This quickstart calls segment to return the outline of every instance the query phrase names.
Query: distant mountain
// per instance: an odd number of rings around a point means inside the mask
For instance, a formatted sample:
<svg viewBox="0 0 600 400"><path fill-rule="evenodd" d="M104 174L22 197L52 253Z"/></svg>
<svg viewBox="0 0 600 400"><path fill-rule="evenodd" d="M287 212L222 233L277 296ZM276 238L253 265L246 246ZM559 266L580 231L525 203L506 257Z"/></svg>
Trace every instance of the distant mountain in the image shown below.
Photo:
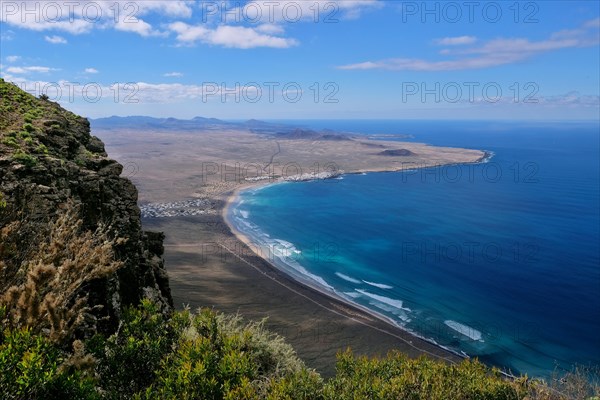
<svg viewBox="0 0 600 400"><path fill-rule="evenodd" d="M173 118L157 118L142 116L129 116L125 117L114 116L106 118L90 119L91 126L95 129L121 129L125 128L136 129L160 129L181 131L182 130L201 130L212 129L235 126L239 124L224 121L213 118L196 117L190 120L184 120Z"/></svg>
<svg viewBox="0 0 600 400"><path fill-rule="evenodd" d="M318 131L295 128L296 129L291 129L281 132L281 131L274 134L273 136L278 139L298 139L317 140L340 141L348 141L352 139L344 135L336 133L330 130L323 131L319 132Z"/></svg>
<svg viewBox="0 0 600 400"><path fill-rule="evenodd" d="M172 118L156 118L144 116L129 116L125 117L113 116L108 118L90 119L92 129L102 129L106 130L119 129L146 130L183 131L199 131L203 130L235 128L240 129L247 129L256 134L267 135L277 139L297 139L318 140L339 141L352 139L344 134L328 129L316 131L278 123L273 123L252 119L242 122L229 122L214 118L207 118L198 116L188 120Z"/></svg>

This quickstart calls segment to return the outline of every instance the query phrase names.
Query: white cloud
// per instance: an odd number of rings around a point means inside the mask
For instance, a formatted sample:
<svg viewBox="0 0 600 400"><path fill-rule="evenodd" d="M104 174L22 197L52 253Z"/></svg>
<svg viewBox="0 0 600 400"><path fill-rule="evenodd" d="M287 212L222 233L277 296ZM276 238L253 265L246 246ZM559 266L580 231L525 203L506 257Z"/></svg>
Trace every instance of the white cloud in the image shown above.
<svg viewBox="0 0 600 400"><path fill-rule="evenodd" d="M62 11L57 11L55 15L63 15L67 19L60 19L54 16L44 16L41 10L38 13L24 14L17 8L17 12L11 13L6 12L0 16L0 22L23 29L27 29L40 32L50 30L67 32L71 34L80 34L90 32L94 26L94 23L85 20L81 18L74 18L70 22L68 10ZM13 3L18 7L22 7L26 2L21 3ZM39 7L40 2L35 2L36 7ZM58 2L53 4L59 4Z"/></svg>
<svg viewBox="0 0 600 400"><path fill-rule="evenodd" d="M440 71L463 70L486 68L515 63L545 52L569 48L598 46L600 42L597 31L594 27L597 20L586 21L580 28L572 30L565 30L554 33L547 40L533 41L524 38L504 39L494 39L478 47L462 48L458 50L443 50L440 54L454 56L455 59L436 61L408 58L394 58L375 61L369 61L339 66L338 69L347 70L369 70L376 69L385 70Z"/></svg>
<svg viewBox="0 0 600 400"><path fill-rule="evenodd" d="M576 91L573 91L568 93L556 96L543 96L539 98L539 104L553 106L582 107L598 108L600 105L600 96L594 95L583 95Z"/></svg>
<svg viewBox="0 0 600 400"><path fill-rule="evenodd" d="M11 26L37 31L61 31L76 35L88 33L95 29L102 29L113 28L121 31L137 33L143 36L156 36L162 34L139 17L150 14L154 14L166 17L189 18L192 14L194 1L154 0L143 1L87 0L72 2L65 2L46 0L41 0L34 2L11 2L1 8L0 21Z"/></svg>
<svg viewBox="0 0 600 400"><path fill-rule="evenodd" d="M15 34L14 31L10 30L8 30L4 32L2 31L0 31L0 41L9 41L13 40ZM1 16L0 17L0 22L4 21L3 20ZM1 3L0 5L1 7Z"/></svg>
<svg viewBox="0 0 600 400"><path fill-rule="evenodd" d="M273 35L278 34L282 34L284 33L284 29L280 25L272 24L263 24L256 27L256 31L267 34L271 34Z"/></svg>
<svg viewBox="0 0 600 400"><path fill-rule="evenodd" d="M182 77L183 75L182 73L178 72L171 72L163 74L164 77Z"/></svg>
<svg viewBox="0 0 600 400"><path fill-rule="evenodd" d="M256 29L237 26L219 26L216 30L212 31L209 37L210 43L224 46L225 47L240 48L245 49L259 47L288 48L296 45L297 41L293 39L282 38L264 34L257 32Z"/></svg>
<svg viewBox="0 0 600 400"><path fill-rule="evenodd" d="M471 100L466 98L460 102L466 105L466 103L482 105L488 105L492 106L500 104L517 104L526 105L531 107L535 106L551 108L563 107L574 108L597 108L600 104L600 96L594 95L583 95L576 91L572 91L564 94L548 96L535 95L530 98L517 99L513 96L505 96L496 98L491 102L489 98L477 97Z"/></svg>
<svg viewBox="0 0 600 400"><path fill-rule="evenodd" d="M10 56L7 56L6 58L7 62L12 63L19 61L22 58L19 56L14 55Z"/></svg>
<svg viewBox="0 0 600 400"><path fill-rule="evenodd" d="M143 37L156 36L166 36L167 33L156 30L148 23L141 19L138 19L134 22L129 22L121 20L115 24L115 29L119 31L136 33Z"/></svg>
<svg viewBox="0 0 600 400"><path fill-rule="evenodd" d="M52 36L45 36L44 39L48 42L54 44L66 44L67 42L67 40L60 36L54 35Z"/></svg>
<svg viewBox="0 0 600 400"><path fill-rule="evenodd" d="M250 2L240 8L233 9L230 14L225 14L222 8L216 16L220 18L220 22L233 22L234 16L237 16L242 19L249 20L254 23L261 22L265 24L282 23L293 23L301 21L324 22L334 22L339 19L358 18L365 10L383 7L383 2L378 0L313 0L309 1L301 0L281 0L277 1L265 0L248 1Z"/></svg>
<svg viewBox="0 0 600 400"><path fill-rule="evenodd" d="M600 28L600 17L595 19L587 21L584 25L585 28Z"/></svg>
<svg viewBox="0 0 600 400"><path fill-rule="evenodd" d="M153 12L168 16L188 18L192 16L194 1L184 1L164 0L160 1L154 0L145 0L136 3L134 7L137 7L136 11L139 10L139 14L142 15L148 14ZM129 7L131 11L130 0L120 1L121 7ZM114 1L109 1L110 4L114 4Z"/></svg>
<svg viewBox="0 0 600 400"><path fill-rule="evenodd" d="M37 73L47 73L52 71L56 71L57 69L41 66L30 66L28 67L10 67L6 69L7 72L15 74L25 74L30 72Z"/></svg>
<svg viewBox="0 0 600 400"><path fill-rule="evenodd" d="M259 47L286 48L299 44L295 39L284 38L261 33L255 28L221 25L214 29L210 29L200 25L193 26L182 22L177 22L169 25L170 29L177 33L177 39L180 43L191 44L199 41L203 43L231 48L247 49Z"/></svg>
<svg viewBox="0 0 600 400"><path fill-rule="evenodd" d="M200 2L189 0L146 0L137 2L125 0L84 0L76 2L58 2L50 0L41 0L34 2L11 2L10 10L4 6L0 21L6 25L41 32L64 32L74 35L86 34L96 30L112 29L123 32L135 33L143 37L166 37L171 33L158 26L175 26L178 44L192 44L197 41L220 46L245 49L258 47L287 48L298 44L297 40L284 37L284 24L291 23L295 20L306 22L332 22L344 18L356 18L365 10L383 7L383 2L379 0L281 0L273 2L269 0L249 1L242 6L243 1ZM185 19L191 18L194 13L202 14L202 22L196 26L186 24ZM63 44L67 41L59 35L45 37L48 42L55 44ZM218 9L216 13L208 15L204 7L207 2ZM148 15L158 18L162 25L150 23ZM7 30L2 35L3 40L10 40L12 32ZM256 7L260 10L261 17L253 21L251 16L255 15ZM28 12L23 13L25 6ZM240 14L232 16L236 11Z"/></svg>
<svg viewBox="0 0 600 400"><path fill-rule="evenodd" d="M436 39L435 42L439 45L453 46L458 45L462 45L471 44L475 42L477 40L476 37L470 36L461 36L457 37L447 37L439 39Z"/></svg>
<svg viewBox="0 0 600 400"><path fill-rule="evenodd" d="M87 68L83 71L87 74L96 74L100 72L97 69L93 68Z"/></svg>

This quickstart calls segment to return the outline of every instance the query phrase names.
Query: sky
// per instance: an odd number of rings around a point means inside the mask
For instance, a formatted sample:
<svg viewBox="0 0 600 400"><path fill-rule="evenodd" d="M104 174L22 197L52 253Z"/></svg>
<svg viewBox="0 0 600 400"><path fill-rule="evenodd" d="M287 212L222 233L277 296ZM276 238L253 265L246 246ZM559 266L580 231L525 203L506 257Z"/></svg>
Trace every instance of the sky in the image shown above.
<svg viewBox="0 0 600 400"><path fill-rule="evenodd" d="M443 1L321 0L210 1L16 1L0 0L0 76L36 95L45 94L68 109L91 118L134 115L185 118L200 116L234 120L247 119L481 119L508 120L600 120L600 1Z"/></svg>

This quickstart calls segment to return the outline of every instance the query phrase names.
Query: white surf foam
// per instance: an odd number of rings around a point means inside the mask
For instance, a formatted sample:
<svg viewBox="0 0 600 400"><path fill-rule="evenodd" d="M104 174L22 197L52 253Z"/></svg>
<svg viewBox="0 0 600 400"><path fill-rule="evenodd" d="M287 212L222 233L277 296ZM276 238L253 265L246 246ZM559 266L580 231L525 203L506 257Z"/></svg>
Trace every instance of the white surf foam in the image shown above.
<svg viewBox="0 0 600 400"><path fill-rule="evenodd" d="M401 310L407 311L411 311L411 309L404 307L403 306L403 302L400 300L390 298L383 296L377 295L360 289L356 289L357 292L380 302L394 307Z"/></svg>
<svg viewBox="0 0 600 400"><path fill-rule="evenodd" d="M294 259L302 252L291 243L281 239L269 239L267 245L271 249L271 253L274 258L279 260L284 266L293 270L292 274L300 275L300 277L314 281L320 286L332 291L334 291L334 287L330 285L320 276L311 273Z"/></svg>
<svg viewBox="0 0 600 400"><path fill-rule="evenodd" d="M467 325L462 324L458 322L450 320L446 320L445 323L447 326L459 333L473 340L483 342L485 341L482 338L482 333L479 331Z"/></svg>
<svg viewBox="0 0 600 400"><path fill-rule="evenodd" d="M371 282L363 280L363 282L369 285L382 289L393 289L393 287L388 285L379 283Z"/></svg>
<svg viewBox="0 0 600 400"><path fill-rule="evenodd" d="M294 255L301 254L301 251L296 248L293 244L284 240L278 239L274 239L272 245L273 253L275 256L286 257L293 257Z"/></svg>
<svg viewBox="0 0 600 400"><path fill-rule="evenodd" d="M336 272L335 274L342 279L349 282L357 284L361 283L360 281L344 274L339 272Z"/></svg>
<svg viewBox="0 0 600 400"><path fill-rule="evenodd" d="M249 212L248 211L240 210L239 212L241 216L245 219L247 219L249 215Z"/></svg>
<svg viewBox="0 0 600 400"><path fill-rule="evenodd" d="M411 320L406 311L399 309L396 307L380 303L381 302L369 302L370 305L378 308L393 314L398 317L401 321L406 322L410 322ZM404 326L404 324L401 325Z"/></svg>

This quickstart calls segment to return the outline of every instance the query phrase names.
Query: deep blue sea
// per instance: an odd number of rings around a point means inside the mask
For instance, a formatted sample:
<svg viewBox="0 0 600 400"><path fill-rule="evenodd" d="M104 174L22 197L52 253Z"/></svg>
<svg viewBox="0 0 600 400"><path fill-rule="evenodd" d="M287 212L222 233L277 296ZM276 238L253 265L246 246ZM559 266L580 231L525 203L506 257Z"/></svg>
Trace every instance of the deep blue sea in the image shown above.
<svg viewBox="0 0 600 400"><path fill-rule="evenodd" d="M274 263L297 278L382 314L398 325L440 345L514 372L547 377L555 368L568 369L574 364L600 366L600 160L599 125L595 123L547 123L384 121L292 121L296 125L371 134L410 134L413 141L437 145L488 150L495 154L488 163L414 170L408 172L349 175L334 180L277 184L242 193L229 216L240 230L272 249Z"/></svg>

